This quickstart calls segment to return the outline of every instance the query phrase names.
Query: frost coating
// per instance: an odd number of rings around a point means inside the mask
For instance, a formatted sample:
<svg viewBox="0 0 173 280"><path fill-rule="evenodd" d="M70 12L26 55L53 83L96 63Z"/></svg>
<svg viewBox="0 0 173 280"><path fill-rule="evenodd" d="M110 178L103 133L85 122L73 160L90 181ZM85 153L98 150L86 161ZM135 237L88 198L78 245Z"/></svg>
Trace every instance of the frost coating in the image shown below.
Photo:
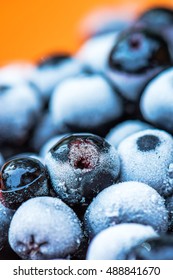
<svg viewBox="0 0 173 280"><path fill-rule="evenodd" d="M123 224L114 226L106 229L97 234L91 242L88 248L87 255L87 260L125 260L127 255L131 250L131 249L140 244L149 238L157 237L156 233L152 227L138 224L127 224Z"/></svg>
<svg viewBox="0 0 173 280"><path fill-rule="evenodd" d="M171 135L164 131L154 129L156 130L147 130L133 134L120 143L118 150L121 162L121 170L120 181L137 181L145 183L157 190L160 194L164 196L171 195L173 192L173 182L170 171L170 166L173 162L173 140ZM149 151L141 151L139 148L139 139L146 139L150 136L157 137L160 144L153 149Z"/></svg>
<svg viewBox="0 0 173 280"><path fill-rule="evenodd" d="M166 70L160 74L149 83L145 89L142 95L142 97L140 103L140 107L143 117L150 122L156 125L160 125L163 128L170 131L171 132L173 132L173 93L172 95L173 87L173 68L168 68L170 69Z"/></svg>
<svg viewBox="0 0 173 280"><path fill-rule="evenodd" d="M107 59L112 48L116 41L119 32L111 32L111 33L98 36L90 39L85 42L80 49L76 55L79 60L90 69L94 71L100 72L104 71L107 65Z"/></svg>
<svg viewBox="0 0 173 280"><path fill-rule="evenodd" d="M44 259L63 258L75 252L78 248L81 242L83 235L80 222L73 210L59 199L50 197L38 197L29 200L21 205L16 212L11 222L9 233L9 243L13 250L23 259Z"/></svg>
<svg viewBox="0 0 173 280"><path fill-rule="evenodd" d="M105 79L98 75L82 76L74 78L70 78L59 85L55 90L52 97L50 104L50 111L53 121L54 125L63 133L67 131L69 127L74 127L79 130L85 131L93 130L102 125L106 125L108 122L113 121L120 117L122 115L123 111L122 101L110 86Z"/></svg>
<svg viewBox="0 0 173 280"><path fill-rule="evenodd" d="M129 136L137 132L152 128L151 126L146 123L136 120L128 120L119 124L110 130L106 137L106 140L116 148L117 148L121 141L128 137Z"/></svg>
<svg viewBox="0 0 173 280"><path fill-rule="evenodd" d="M39 114L40 114L42 105L39 98L34 90L25 83L22 83L17 85L9 84L4 85L9 87L5 91L0 97L0 125L1 129L0 142L8 142L17 143L19 146L19 141L23 141L27 137L28 133L35 123L38 118Z"/></svg>
<svg viewBox="0 0 173 280"><path fill-rule="evenodd" d="M96 196L91 203L86 211L85 216L85 222L86 228L91 237L95 235L104 229L122 223L137 223L151 226L158 232L164 232L167 230L168 222L167 211L164 204L164 199L152 188L145 184L137 182L125 182L123 183L115 184L105 189Z"/></svg>
<svg viewBox="0 0 173 280"><path fill-rule="evenodd" d="M120 171L120 164L118 155L116 150L101 137L91 134L84 134L71 134L64 138L48 152L45 161L54 190L64 201L71 204L87 202L88 203L99 192L104 188L116 182ZM79 142L78 148L76 150L76 143Z"/></svg>
<svg viewBox="0 0 173 280"><path fill-rule="evenodd" d="M75 76L81 72L82 70L83 72L83 67L77 59L72 58L68 57L70 58L62 60L58 63L59 64L46 66L42 68L37 68L33 71L31 79L34 84L38 87L43 98L47 100L51 97L52 92L57 85L65 79L69 77Z"/></svg>

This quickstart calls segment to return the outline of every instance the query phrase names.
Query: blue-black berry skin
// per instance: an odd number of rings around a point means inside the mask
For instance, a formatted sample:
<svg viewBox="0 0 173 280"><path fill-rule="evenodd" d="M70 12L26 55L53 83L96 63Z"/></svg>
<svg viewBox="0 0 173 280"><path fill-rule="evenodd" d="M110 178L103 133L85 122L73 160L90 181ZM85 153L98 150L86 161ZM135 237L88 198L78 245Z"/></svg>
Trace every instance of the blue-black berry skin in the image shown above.
<svg viewBox="0 0 173 280"><path fill-rule="evenodd" d="M123 97L128 100L135 102L139 100L142 91L144 87L150 79L163 70L171 65L171 57L168 46L166 42L162 37L157 34L153 33L147 29L139 29L133 28L120 35L117 41L111 51L108 60L107 68L105 74L119 90Z"/></svg>
<svg viewBox="0 0 173 280"><path fill-rule="evenodd" d="M70 204L87 203L99 192L111 184L111 182L116 182L118 178L120 169L120 164L118 155L116 149L101 137L91 134L80 133L82 134L70 134L61 139L57 144L53 146L47 154L45 161L50 177L52 185L56 193L65 201Z"/></svg>
<svg viewBox="0 0 173 280"><path fill-rule="evenodd" d="M0 187L1 202L7 207L14 209L19 208L20 204L32 197L40 196L44 196L49 194L49 189L47 179L47 173L45 168L43 164L39 160L29 157L19 158L13 159L9 161L4 164L1 170Z"/></svg>

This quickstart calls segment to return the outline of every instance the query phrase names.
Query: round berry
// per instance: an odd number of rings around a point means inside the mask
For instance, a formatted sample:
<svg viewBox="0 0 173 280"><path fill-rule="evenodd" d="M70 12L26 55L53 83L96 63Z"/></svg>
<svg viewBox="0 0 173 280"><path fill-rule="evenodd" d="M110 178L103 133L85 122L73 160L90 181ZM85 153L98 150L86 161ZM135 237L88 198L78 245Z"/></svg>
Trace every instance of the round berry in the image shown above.
<svg viewBox="0 0 173 280"><path fill-rule="evenodd" d="M123 106L122 101L117 94L105 79L101 76L97 74L92 74L90 75L82 75L74 78L70 78L61 83L55 90L50 103L50 110L54 125L55 125L59 132L63 133L72 132L89 132L101 135L103 136L116 121L122 116L123 112Z"/></svg>
<svg viewBox="0 0 173 280"><path fill-rule="evenodd" d="M20 204L32 197L40 196L44 196L49 194L49 190L48 186L46 169L42 163L38 160L31 157L26 157L24 158L19 158L13 159L4 164L1 170L0 185L0 190L1 200L3 204L7 207L14 209L20 206Z"/></svg>
<svg viewBox="0 0 173 280"><path fill-rule="evenodd" d="M95 72L102 73L104 72L107 65L107 59L111 50L117 40L118 32L115 32L115 31L110 33L101 35L90 39L85 42L81 47L77 53L77 57L89 70Z"/></svg>
<svg viewBox="0 0 173 280"><path fill-rule="evenodd" d="M86 229L91 237L97 234L104 229L122 223L137 223L145 225L149 225L153 227L157 232L165 232L168 226L168 222L167 211L164 204L164 199L152 188L145 184L138 182L133 182L131 181L112 185L101 191L93 200L86 211L85 216L85 223Z"/></svg>
<svg viewBox="0 0 173 280"><path fill-rule="evenodd" d="M162 72L149 83L143 91L140 103L140 108L143 116L145 120L146 120L153 124L173 133L173 98L172 94L173 86L173 69L172 67Z"/></svg>
<svg viewBox="0 0 173 280"><path fill-rule="evenodd" d="M127 120L125 121L120 123L110 130L106 137L106 140L116 148L117 148L121 141L128 137L129 136L137 132L152 128L149 124L143 122L138 120Z"/></svg>
<svg viewBox="0 0 173 280"><path fill-rule="evenodd" d="M80 62L76 59L66 54L53 54L47 57L43 57L39 63L38 61L38 65L33 74L31 78L31 82L39 89L41 95L45 101L48 101L54 89L60 82L69 77L74 76L82 72L83 71L83 67Z"/></svg>
<svg viewBox="0 0 173 280"><path fill-rule="evenodd" d="M60 140L56 145L51 148L46 157L45 160L53 187L58 196L68 203L72 204L81 203L88 203L98 192L117 181L120 169L120 164L118 155L116 150L101 137L91 134L80 133L82 134L74 134L68 135Z"/></svg>
<svg viewBox="0 0 173 280"><path fill-rule="evenodd" d="M0 80L0 93L1 91L0 99L0 125L1 129L0 140L0 144L6 144L15 145L19 146L26 142L27 139L30 132L33 128L40 115L42 108L42 103L36 91L32 88L26 83L20 83L14 84L10 82L3 83L2 84Z"/></svg>
<svg viewBox="0 0 173 280"><path fill-rule="evenodd" d="M173 160L173 140L171 135L166 132L161 130L151 129L136 133L128 137L121 142L118 148L118 150L121 162L121 168L120 181L137 181L145 183L157 190L161 195L166 196L173 194L172 164Z"/></svg>
<svg viewBox="0 0 173 280"><path fill-rule="evenodd" d="M105 73L115 85L126 99L133 101L138 101L142 90L146 83L153 77L162 70L167 67L171 65L171 59L167 44L162 37L153 33L146 29L131 29L121 35L110 53L108 61L108 65L107 69Z"/></svg>
<svg viewBox="0 0 173 280"><path fill-rule="evenodd" d="M21 205L17 210L11 222L9 230L9 243L13 250L23 259L42 259L40 260L59 258L67 258L77 251L83 238L83 235L80 222L73 210L59 199L50 197L38 197L30 199Z"/></svg>

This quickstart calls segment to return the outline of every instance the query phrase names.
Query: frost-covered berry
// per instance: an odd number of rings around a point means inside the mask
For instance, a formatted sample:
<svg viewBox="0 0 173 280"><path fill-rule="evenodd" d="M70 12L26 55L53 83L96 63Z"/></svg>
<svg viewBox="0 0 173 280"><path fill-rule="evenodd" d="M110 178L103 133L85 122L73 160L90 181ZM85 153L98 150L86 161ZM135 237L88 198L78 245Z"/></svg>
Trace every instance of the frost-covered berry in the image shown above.
<svg viewBox="0 0 173 280"><path fill-rule="evenodd" d="M113 123L116 123L117 119L122 116L123 112L123 105L121 100L117 93L103 77L97 74L92 74L88 75L81 75L77 77L68 79L61 83L55 90L50 103L50 111L54 124L59 132L63 133L72 132L91 132L96 134L103 135L109 130Z"/></svg>
<svg viewBox="0 0 173 280"><path fill-rule="evenodd" d="M167 44L162 37L154 33L147 29L137 29L128 30L120 35L116 43L110 53L108 60L108 66L106 69L105 74L119 90L123 97L134 102L139 100L140 95L143 88L150 79L167 67L171 65L171 59Z"/></svg>
<svg viewBox="0 0 173 280"><path fill-rule="evenodd" d="M43 259L65 258L71 255L77 251L83 238L83 235L80 222L73 210L59 199L50 197L39 197L30 199L21 205L17 210L11 222L9 230L9 243L13 250L23 259Z"/></svg>
<svg viewBox="0 0 173 280"><path fill-rule="evenodd" d="M96 72L103 72L107 66L107 59L111 50L115 43L118 35L118 32L113 32L111 33L110 33L91 38L84 43L79 50L76 55L79 60L80 61L90 70Z"/></svg>
<svg viewBox="0 0 173 280"><path fill-rule="evenodd" d="M1 250L7 242L8 240L8 232L11 220L14 213L14 210L13 210L6 208L0 201L0 252Z"/></svg>
<svg viewBox="0 0 173 280"><path fill-rule="evenodd" d="M52 122L52 119L49 113L47 111L38 121L29 144L29 145L34 151L39 152L41 148L48 140L57 135L57 131L54 126Z"/></svg>
<svg viewBox="0 0 173 280"><path fill-rule="evenodd" d="M173 140L171 135L164 131L160 130L153 129L136 133L123 140L120 144L118 148L118 152L120 157L121 163L121 168L120 181L137 181L145 183L157 190L161 195L166 196L173 194Z"/></svg>
<svg viewBox="0 0 173 280"><path fill-rule="evenodd" d="M117 148L121 141L123 140L129 136L137 132L152 128L149 124L143 122L138 120L127 120L125 121L120 123L110 130L106 137L106 140L115 147Z"/></svg>
<svg viewBox="0 0 173 280"><path fill-rule="evenodd" d="M156 237L157 235L153 228L150 226L142 225L134 223L127 223L129 224L124 223L119 225L113 226L103 230L94 237L89 245L86 258L89 260L126 260L128 255L132 248L140 244L149 238Z"/></svg>
<svg viewBox="0 0 173 280"><path fill-rule="evenodd" d="M10 160L4 164L1 170L0 179L0 199L5 206L14 209L18 208L22 203L30 198L38 196L44 196L49 195L49 190L47 178L47 173L45 168L43 164L38 160L34 158L30 157L21 157L19 158L15 158Z"/></svg>
<svg viewBox="0 0 173 280"><path fill-rule="evenodd" d="M5 144L9 143L11 145L15 144L19 146L26 141L31 130L35 124L41 112L42 107L42 103L36 91L26 83L12 83L11 81L7 82L1 82L1 76L0 79L0 125L1 129L0 138L0 144Z"/></svg>
<svg viewBox="0 0 173 280"><path fill-rule="evenodd" d="M148 121L153 124L171 132L172 134L173 130L173 97L172 93L173 89L173 82L172 84L173 76L173 69L172 67L162 72L157 76L147 85L142 94L141 100L140 103L140 107L143 117Z"/></svg>
<svg viewBox="0 0 173 280"><path fill-rule="evenodd" d="M85 215L85 223L86 229L91 237L95 235L104 229L122 223L137 223L151 226L158 232L164 232L167 230L168 222L167 211L164 204L164 199L152 188L145 184L138 182L133 182L131 181L112 185L101 192L95 197L87 209Z"/></svg>
<svg viewBox="0 0 173 280"><path fill-rule="evenodd" d="M170 235L163 235L159 237L151 237L141 244L138 245L134 248L129 253L128 259L143 260L172 260L173 258L173 237Z"/></svg>
<svg viewBox="0 0 173 280"><path fill-rule="evenodd" d="M66 54L57 54L59 53L44 57L38 63L37 68L33 72L31 80L33 84L35 84L39 90L41 95L45 100L45 101L49 100L50 97L54 89L60 82L69 77L75 76L83 71L83 67L80 62L76 59Z"/></svg>
<svg viewBox="0 0 173 280"><path fill-rule="evenodd" d="M51 148L46 157L45 161L50 177L52 185L57 195L69 204L84 203L88 203L98 192L117 181L120 169L120 164L118 155L116 149L113 147L101 137L91 134L80 133L82 134L70 134L63 138L55 145Z"/></svg>

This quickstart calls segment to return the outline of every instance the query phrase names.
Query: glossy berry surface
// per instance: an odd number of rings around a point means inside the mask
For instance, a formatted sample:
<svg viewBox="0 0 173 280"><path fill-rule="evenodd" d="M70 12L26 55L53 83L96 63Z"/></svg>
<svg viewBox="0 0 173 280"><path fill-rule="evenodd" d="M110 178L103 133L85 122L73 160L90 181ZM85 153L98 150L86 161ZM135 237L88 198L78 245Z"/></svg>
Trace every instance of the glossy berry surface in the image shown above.
<svg viewBox="0 0 173 280"><path fill-rule="evenodd" d="M81 224L74 211L59 199L50 197L39 197L30 199L21 205L17 210L11 222L9 232L9 243L13 250L23 259L42 259L67 258L77 251L83 238L83 233L81 228Z"/></svg>
<svg viewBox="0 0 173 280"><path fill-rule="evenodd" d="M141 74L156 67L162 66L166 66L170 65L171 60L166 42L160 37L154 34L147 30L133 30L126 34L121 36L115 46L111 52L109 59L109 64L110 68L120 71L127 72L125 73Z"/></svg>
<svg viewBox="0 0 173 280"><path fill-rule="evenodd" d="M45 161L50 177L52 185L58 196L59 196L68 203L72 204L79 203L88 203L97 193L111 184L111 182L116 182L119 174L120 166L119 158L116 150L101 137L91 134L80 133L82 134L74 134L68 135L60 140L48 153L45 159Z"/></svg>
<svg viewBox="0 0 173 280"><path fill-rule="evenodd" d="M10 208L16 208L23 202L32 197L39 196L43 196L48 195L49 191L48 192L47 176L45 168L43 164L39 160L29 157L27 158L19 158L13 159L4 164L1 170L1 183L0 188L1 200L4 205Z"/></svg>

